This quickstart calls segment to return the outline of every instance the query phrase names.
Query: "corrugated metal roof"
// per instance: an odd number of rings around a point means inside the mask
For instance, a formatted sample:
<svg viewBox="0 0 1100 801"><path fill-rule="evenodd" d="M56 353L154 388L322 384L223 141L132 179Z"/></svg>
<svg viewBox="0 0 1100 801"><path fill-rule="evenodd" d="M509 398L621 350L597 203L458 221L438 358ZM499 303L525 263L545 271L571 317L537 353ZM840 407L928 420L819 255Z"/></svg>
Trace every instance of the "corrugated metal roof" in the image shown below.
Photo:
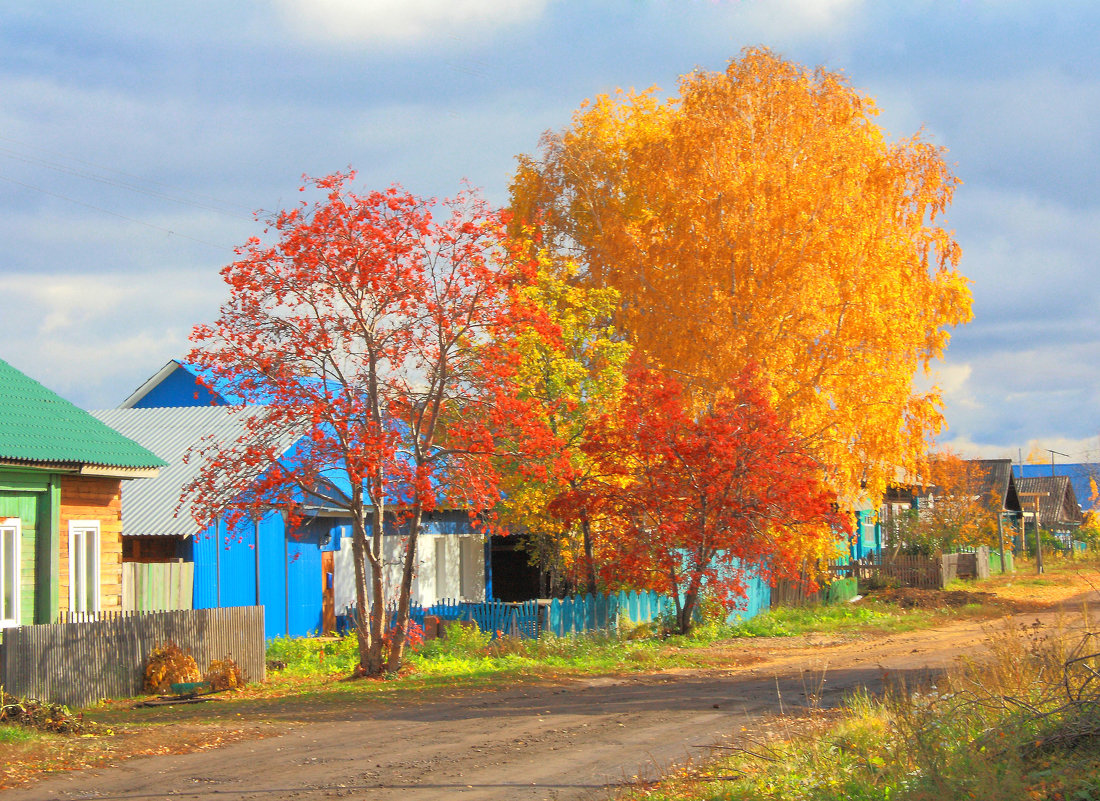
<svg viewBox="0 0 1100 801"><path fill-rule="evenodd" d="M79 408L0 359L0 459L48 465L88 465L108 467L148 469L162 466L163 462L147 449L102 423L87 412Z"/></svg>
<svg viewBox="0 0 1100 801"><path fill-rule="evenodd" d="M178 517L175 513L182 489L196 478L208 462L195 456L185 465L183 456L207 436L212 444L231 445L244 433L249 417L262 407L201 406L102 410L91 412L96 418L140 443L167 462L157 478L138 482L129 482L123 487L122 500L123 534L129 536L166 536L183 537L195 535L197 527L186 508L181 508ZM299 434L285 436L284 452L299 439Z"/></svg>

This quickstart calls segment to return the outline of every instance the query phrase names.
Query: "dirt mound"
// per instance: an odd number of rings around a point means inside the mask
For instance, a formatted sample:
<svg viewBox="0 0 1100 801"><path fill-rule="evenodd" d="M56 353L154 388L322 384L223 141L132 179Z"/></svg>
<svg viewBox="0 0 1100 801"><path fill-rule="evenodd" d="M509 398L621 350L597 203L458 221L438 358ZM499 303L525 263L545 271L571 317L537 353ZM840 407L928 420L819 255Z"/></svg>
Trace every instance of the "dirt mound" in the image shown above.
<svg viewBox="0 0 1100 801"><path fill-rule="evenodd" d="M965 606L972 604L998 604L1002 602L995 594L988 592L960 590L945 590L909 588L875 590L866 597L897 605L903 608L934 609Z"/></svg>

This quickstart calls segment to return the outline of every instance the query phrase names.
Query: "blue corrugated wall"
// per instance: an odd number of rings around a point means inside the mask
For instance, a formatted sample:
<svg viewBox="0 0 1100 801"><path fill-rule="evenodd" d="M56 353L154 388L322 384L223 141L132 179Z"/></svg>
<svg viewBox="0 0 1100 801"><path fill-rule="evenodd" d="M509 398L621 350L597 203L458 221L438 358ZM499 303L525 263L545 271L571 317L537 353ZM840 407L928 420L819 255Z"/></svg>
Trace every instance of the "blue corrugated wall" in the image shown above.
<svg viewBox="0 0 1100 801"><path fill-rule="evenodd" d="M256 524L245 521L226 535L224 522L219 521L216 535L213 525L191 542L192 556L195 566L194 589L194 608L205 608L253 605L258 603L265 608L265 633L268 639L279 636L304 636L319 631L321 626L322 596L321 560L317 532L311 528L288 536L281 514L271 513Z"/></svg>

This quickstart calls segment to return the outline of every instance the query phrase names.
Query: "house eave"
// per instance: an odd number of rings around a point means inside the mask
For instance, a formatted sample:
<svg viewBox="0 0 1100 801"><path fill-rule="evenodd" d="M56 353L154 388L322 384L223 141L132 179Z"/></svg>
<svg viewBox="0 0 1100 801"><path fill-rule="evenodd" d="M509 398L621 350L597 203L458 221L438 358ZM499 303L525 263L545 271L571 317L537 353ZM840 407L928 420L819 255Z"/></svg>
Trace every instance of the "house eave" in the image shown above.
<svg viewBox="0 0 1100 801"><path fill-rule="evenodd" d="M30 460L8 459L0 458L0 467L41 472L69 474L75 475L126 479L149 478L155 478L159 473L159 467L152 467L146 468L80 464L82 463L53 462Z"/></svg>

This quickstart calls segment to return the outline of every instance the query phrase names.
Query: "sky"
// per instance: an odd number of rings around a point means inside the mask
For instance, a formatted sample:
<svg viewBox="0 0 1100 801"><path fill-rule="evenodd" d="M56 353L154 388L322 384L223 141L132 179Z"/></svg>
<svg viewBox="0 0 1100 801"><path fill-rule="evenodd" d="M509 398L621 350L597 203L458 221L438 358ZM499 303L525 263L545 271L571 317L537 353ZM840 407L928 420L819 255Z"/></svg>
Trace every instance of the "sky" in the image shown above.
<svg viewBox="0 0 1100 801"><path fill-rule="evenodd" d="M720 70L745 47L763 45L800 64L843 72L854 87L877 99L881 126L893 140L924 131L963 182L946 217L963 250L960 270L972 280L974 321L956 330L932 380L942 389L948 426L938 443L969 456L995 457L1057 450L1067 462L1100 458L1100 280L1095 269L1100 246L1100 4L1085 2L806 0L269 0L265 2L8 0L0 10L0 357L85 409L114 407L169 360L186 354L191 326L213 320L226 293L218 273L238 246L264 229L255 218L298 203L302 177L355 168L362 188L383 188L395 182L420 195L451 197L468 181L493 204L503 204L517 154L536 152L543 131L564 129L583 100L622 88L675 90L677 77L695 69Z"/></svg>

